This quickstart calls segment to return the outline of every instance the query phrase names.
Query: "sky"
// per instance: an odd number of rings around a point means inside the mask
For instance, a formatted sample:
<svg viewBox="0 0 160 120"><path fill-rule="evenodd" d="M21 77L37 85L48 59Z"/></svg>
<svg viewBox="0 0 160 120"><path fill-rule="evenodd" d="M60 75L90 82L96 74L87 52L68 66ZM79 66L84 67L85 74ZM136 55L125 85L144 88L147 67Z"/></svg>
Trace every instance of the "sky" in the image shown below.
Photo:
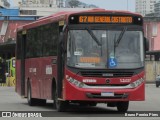
<svg viewBox="0 0 160 120"><path fill-rule="evenodd" d="M14 6L14 0L8 0L9 4L10 2L11 7Z"/></svg>
<svg viewBox="0 0 160 120"><path fill-rule="evenodd" d="M110 10L127 10L127 7L129 11L135 12L135 0L79 0L79 1L89 4L93 4L101 8L104 8ZM128 8L127 5L127 1L128 3Z"/></svg>
<svg viewBox="0 0 160 120"><path fill-rule="evenodd" d="M104 8L110 10L128 10L134 12L135 12L135 0L79 0L79 1L89 4L93 4L101 8ZM14 2L13 1L15 0L8 0L11 4L11 6L14 6ZM127 5L128 2L128 7Z"/></svg>

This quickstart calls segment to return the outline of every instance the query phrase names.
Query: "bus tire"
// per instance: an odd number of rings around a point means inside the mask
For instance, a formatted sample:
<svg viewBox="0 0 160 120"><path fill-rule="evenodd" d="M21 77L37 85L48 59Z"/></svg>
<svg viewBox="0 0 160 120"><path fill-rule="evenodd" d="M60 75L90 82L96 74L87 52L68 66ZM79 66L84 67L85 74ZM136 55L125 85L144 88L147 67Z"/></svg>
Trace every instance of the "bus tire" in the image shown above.
<svg viewBox="0 0 160 120"><path fill-rule="evenodd" d="M117 110L120 112L126 112L128 109L129 105L129 101L126 101L122 102L117 102Z"/></svg>
<svg viewBox="0 0 160 120"><path fill-rule="evenodd" d="M91 102L93 103L89 103L89 106L96 106L98 104L95 102Z"/></svg>
<svg viewBox="0 0 160 120"><path fill-rule="evenodd" d="M31 86L28 82L28 86L27 89L28 87L27 92L27 100L29 105L32 106L36 105L36 99L34 98L32 98L32 93Z"/></svg>
<svg viewBox="0 0 160 120"><path fill-rule="evenodd" d="M68 101L64 101L58 100L58 95L56 91L55 90L53 94L54 94L53 98L54 96L53 100L54 100L53 106L55 110L56 108L58 112L65 112L69 104Z"/></svg>
<svg viewBox="0 0 160 120"><path fill-rule="evenodd" d="M89 105L89 104L84 102L82 102L78 104L82 107L90 106Z"/></svg>
<svg viewBox="0 0 160 120"><path fill-rule="evenodd" d="M157 89L159 86L157 83L156 85Z"/></svg>
<svg viewBox="0 0 160 120"><path fill-rule="evenodd" d="M80 102L79 105L83 107L90 106L96 106L98 104L95 102Z"/></svg>
<svg viewBox="0 0 160 120"><path fill-rule="evenodd" d="M57 111L60 112L65 112L67 110L68 106L68 102L66 101L64 101L58 100L57 105Z"/></svg>

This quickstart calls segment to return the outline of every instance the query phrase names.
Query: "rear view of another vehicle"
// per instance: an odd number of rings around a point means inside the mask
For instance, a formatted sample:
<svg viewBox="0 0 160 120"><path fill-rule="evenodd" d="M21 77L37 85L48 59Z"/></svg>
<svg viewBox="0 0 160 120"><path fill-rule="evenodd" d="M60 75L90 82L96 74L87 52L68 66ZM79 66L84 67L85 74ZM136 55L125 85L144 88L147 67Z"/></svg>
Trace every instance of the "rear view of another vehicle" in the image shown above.
<svg viewBox="0 0 160 120"><path fill-rule="evenodd" d="M6 60L6 74L7 72L6 82L7 86L15 86L15 57L12 58L8 60Z"/></svg>

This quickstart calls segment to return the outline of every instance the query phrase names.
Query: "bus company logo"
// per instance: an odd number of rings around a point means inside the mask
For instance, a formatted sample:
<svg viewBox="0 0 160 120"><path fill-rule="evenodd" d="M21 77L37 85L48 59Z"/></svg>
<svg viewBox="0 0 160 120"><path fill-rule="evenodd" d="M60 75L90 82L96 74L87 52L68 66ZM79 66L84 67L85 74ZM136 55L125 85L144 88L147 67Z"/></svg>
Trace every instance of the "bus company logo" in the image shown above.
<svg viewBox="0 0 160 120"><path fill-rule="evenodd" d="M111 83L111 80L107 79L106 81L106 85L107 84Z"/></svg>
<svg viewBox="0 0 160 120"><path fill-rule="evenodd" d="M2 117L12 117L12 116L11 112L2 112Z"/></svg>
<svg viewBox="0 0 160 120"><path fill-rule="evenodd" d="M96 83L98 81L95 79L83 79L83 82L86 83Z"/></svg>

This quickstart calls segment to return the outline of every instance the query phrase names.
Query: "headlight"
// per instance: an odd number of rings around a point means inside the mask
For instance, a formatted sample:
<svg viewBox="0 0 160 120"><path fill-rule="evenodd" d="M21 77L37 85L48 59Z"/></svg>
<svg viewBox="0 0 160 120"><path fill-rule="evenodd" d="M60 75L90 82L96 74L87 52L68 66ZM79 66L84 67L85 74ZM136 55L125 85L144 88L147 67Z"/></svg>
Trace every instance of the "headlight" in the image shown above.
<svg viewBox="0 0 160 120"><path fill-rule="evenodd" d="M126 86L89 86L84 83L72 78L73 77L71 77L67 75L66 76L67 81L71 83L71 84L80 88L86 88L99 89L103 89L101 88L106 89L106 88L109 89L132 89L137 87L143 83L145 81L143 80L145 79L141 78L133 82Z"/></svg>
<svg viewBox="0 0 160 120"><path fill-rule="evenodd" d="M128 85L130 88L136 88L137 87L144 82L144 79L142 78L140 79L139 79L136 81Z"/></svg>
<svg viewBox="0 0 160 120"><path fill-rule="evenodd" d="M67 74L66 77L67 81L68 81L72 84L80 88L82 88L86 86L85 84L77 80L72 78L73 77L69 77Z"/></svg>

